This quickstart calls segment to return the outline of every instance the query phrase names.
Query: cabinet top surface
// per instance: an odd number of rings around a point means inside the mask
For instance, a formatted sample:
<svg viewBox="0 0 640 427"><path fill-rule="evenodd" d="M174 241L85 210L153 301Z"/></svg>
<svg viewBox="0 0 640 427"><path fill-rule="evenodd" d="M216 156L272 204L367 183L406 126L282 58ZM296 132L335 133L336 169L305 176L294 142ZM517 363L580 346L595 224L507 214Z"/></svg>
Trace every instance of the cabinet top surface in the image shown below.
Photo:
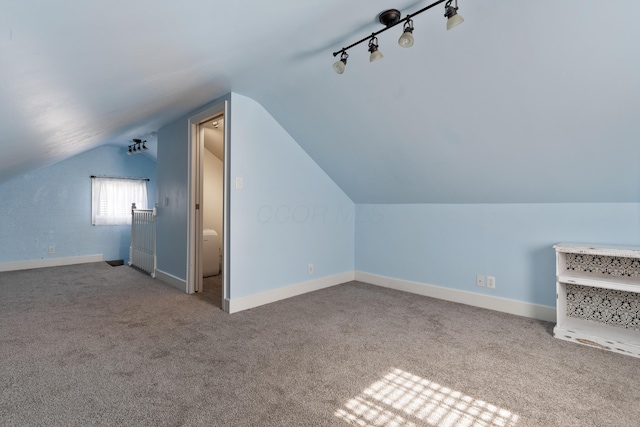
<svg viewBox="0 0 640 427"><path fill-rule="evenodd" d="M640 257L640 246L609 245L599 244L575 243L568 243L564 242L554 245L553 247L557 252L576 253L593 254L617 256L627 256Z"/></svg>

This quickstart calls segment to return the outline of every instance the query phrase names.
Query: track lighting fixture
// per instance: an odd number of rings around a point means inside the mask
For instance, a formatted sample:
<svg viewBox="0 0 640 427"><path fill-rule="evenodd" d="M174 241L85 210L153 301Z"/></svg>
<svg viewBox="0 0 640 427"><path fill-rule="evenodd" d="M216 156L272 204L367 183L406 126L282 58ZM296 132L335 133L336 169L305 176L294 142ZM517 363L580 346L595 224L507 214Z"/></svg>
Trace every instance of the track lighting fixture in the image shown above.
<svg viewBox="0 0 640 427"><path fill-rule="evenodd" d="M457 0L455 0L455 7L451 6L452 0L448 0L445 6L445 17L447 17L446 29L449 30L454 27L464 22L464 20L461 15L457 14L458 7L457 4Z"/></svg>
<svg viewBox="0 0 640 427"><path fill-rule="evenodd" d="M383 58L383 57L382 53L378 50L378 42L377 38L372 36L372 37L369 42L369 46L368 50L370 53L370 62L374 62Z"/></svg>
<svg viewBox="0 0 640 427"><path fill-rule="evenodd" d="M401 47L408 48L414 45L413 29L414 31L413 25L413 21L409 18L404 25L403 33L399 39L398 43Z"/></svg>
<svg viewBox="0 0 640 427"><path fill-rule="evenodd" d="M447 19L446 27L447 31L465 21L457 12L458 10L457 0L439 0L401 19L401 13L396 9L392 9L381 12L378 17L379 22L386 27L356 42L333 53L334 58L340 54L340 59L333 64L333 70L339 74L343 74L346 66L348 56L347 51L352 48L368 40L368 50L370 53L370 63L383 58L382 53L377 49L379 48L377 36L383 32L401 23L404 23L403 32L397 43L402 47L407 48L413 46L414 42L413 30L414 30L412 18L446 1L445 6L445 16ZM455 6L451 5L455 1Z"/></svg>
<svg viewBox="0 0 640 427"><path fill-rule="evenodd" d="M336 73L341 74L343 74L347 63L348 55L346 52L342 52L340 59L333 64L333 69Z"/></svg>
<svg viewBox="0 0 640 427"><path fill-rule="evenodd" d="M135 154L143 152L148 150L148 148L146 145L146 140L136 139L132 139L133 144L129 145L127 155Z"/></svg>

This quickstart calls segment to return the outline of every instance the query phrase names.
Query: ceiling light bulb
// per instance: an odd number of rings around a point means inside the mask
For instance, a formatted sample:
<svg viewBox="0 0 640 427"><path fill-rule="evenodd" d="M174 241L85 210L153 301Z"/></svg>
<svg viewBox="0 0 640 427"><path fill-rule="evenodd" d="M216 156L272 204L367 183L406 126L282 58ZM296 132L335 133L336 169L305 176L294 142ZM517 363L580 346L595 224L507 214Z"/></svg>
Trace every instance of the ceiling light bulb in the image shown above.
<svg viewBox="0 0 640 427"><path fill-rule="evenodd" d="M465 21L457 12L458 9L456 0L456 7L451 6L451 0L448 0L445 6L445 17L447 17L446 29L449 30Z"/></svg>
<svg viewBox="0 0 640 427"><path fill-rule="evenodd" d="M369 43L369 47L368 51L371 53L370 56L370 62L373 62L382 59L383 57L382 53L378 50L377 38L373 37L372 37Z"/></svg>
<svg viewBox="0 0 640 427"><path fill-rule="evenodd" d="M383 54L380 51L376 50L372 52L371 53L370 58L370 62L374 62L379 60L383 58Z"/></svg>
<svg viewBox="0 0 640 427"><path fill-rule="evenodd" d="M341 54L341 58L338 61L333 64L333 70L338 74L342 74L344 73L347 62L348 55L345 51Z"/></svg>
<svg viewBox="0 0 640 427"><path fill-rule="evenodd" d="M449 30L454 27L464 22L464 20L461 15L460 15L456 13L452 16L448 18L446 27L448 31Z"/></svg>
<svg viewBox="0 0 640 427"><path fill-rule="evenodd" d="M408 48L414 45L414 38L412 33L414 29L412 20L407 20L404 25L403 33L399 39L398 43L401 47Z"/></svg>

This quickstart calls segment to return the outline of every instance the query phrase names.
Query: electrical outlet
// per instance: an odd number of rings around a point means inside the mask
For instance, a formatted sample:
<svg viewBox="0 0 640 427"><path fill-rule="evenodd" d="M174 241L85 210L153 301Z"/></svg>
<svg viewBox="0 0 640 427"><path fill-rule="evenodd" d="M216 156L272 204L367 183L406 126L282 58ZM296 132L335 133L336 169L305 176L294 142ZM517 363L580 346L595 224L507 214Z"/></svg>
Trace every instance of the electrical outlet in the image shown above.
<svg viewBox="0 0 640 427"><path fill-rule="evenodd" d="M48 251L49 254L54 254L55 252L55 247L53 246L49 246Z"/></svg>
<svg viewBox="0 0 640 427"><path fill-rule="evenodd" d="M485 280L484 276L480 275L477 275L476 278L476 285L480 287L485 287Z"/></svg>
<svg viewBox="0 0 640 427"><path fill-rule="evenodd" d="M314 270L313 264L308 264L308 274L311 275L313 274Z"/></svg>
<svg viewBox="0 0 640 427"><path fill-rule="evenodd" d="M495 281L495 277L491 276L487 276L486 285L487 288L491 289L495 289L496 287Z"/></svg>

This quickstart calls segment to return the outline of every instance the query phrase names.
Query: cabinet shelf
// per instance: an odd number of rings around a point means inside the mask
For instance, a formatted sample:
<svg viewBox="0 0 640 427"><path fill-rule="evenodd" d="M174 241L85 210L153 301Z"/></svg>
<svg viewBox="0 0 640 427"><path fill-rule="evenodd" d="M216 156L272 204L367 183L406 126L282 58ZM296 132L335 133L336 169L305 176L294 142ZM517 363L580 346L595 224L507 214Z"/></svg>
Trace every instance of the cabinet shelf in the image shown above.
<svg viewBox="0 0 640 427"><path fill-rule="evenodd" d="M560 250L564 253L584 254L631 258L640 258L640 247L634 246L601 245L574 243L559 243L553 246L556 250Z"/></svg>
<svg viewBox="0 0 640 427"><path fill-rule="evenodd" d="M638 266L640 262L640 247L561 243L554 246L556 257L557 321L553 337L640 358L640 313L627 309L632 305L640 305L640 277L638 277ZM599 319L608 319L608 323L600 322L582 313L597 313ZM600 303L604 301L610 305L597 306L592 297L595 291ZM622 272L627 275L602 274L607 271ZM580 291L580 287L593 288L587 292ZM571 294L571 303L567 302L567 294ZM587 255L580 258L574 254ZM611 291L621 291L625 293L615 293Z"/></svg>
<svg viewBox="0 0 640 427"><path fill-rule="evenodd" d="M637 357L640 357L640 333L635 330L631 330L587 320L574 318L565 318L562 324L558 324L554 329L554 337L568 341L575 342Z"/></svg>
<svg viewBox="0 0 640 427"><path fill-rule="evenodd" d="M564 274L557 276L557 281L563 283L575 284L577 285L601 288L633 292L640 292L640 279L636 278L616 276L597 275L589 274L580 275L574 274Z"/></svg>

